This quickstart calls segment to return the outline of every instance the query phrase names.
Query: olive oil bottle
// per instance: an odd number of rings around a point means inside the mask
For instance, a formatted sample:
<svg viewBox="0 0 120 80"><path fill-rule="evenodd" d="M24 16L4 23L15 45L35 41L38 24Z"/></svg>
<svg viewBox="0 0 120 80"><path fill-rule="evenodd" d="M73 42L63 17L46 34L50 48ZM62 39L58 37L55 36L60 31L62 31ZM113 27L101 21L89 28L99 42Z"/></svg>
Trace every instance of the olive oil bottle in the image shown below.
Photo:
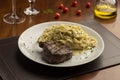
<svg viewBox="0 0 120 80"><path fill-rule="evenodd" d="M94 14L95 16L103 19L108 19L113 18L117 16L117 1L115 0L97 0L96 5L95 3Z"/></svg>

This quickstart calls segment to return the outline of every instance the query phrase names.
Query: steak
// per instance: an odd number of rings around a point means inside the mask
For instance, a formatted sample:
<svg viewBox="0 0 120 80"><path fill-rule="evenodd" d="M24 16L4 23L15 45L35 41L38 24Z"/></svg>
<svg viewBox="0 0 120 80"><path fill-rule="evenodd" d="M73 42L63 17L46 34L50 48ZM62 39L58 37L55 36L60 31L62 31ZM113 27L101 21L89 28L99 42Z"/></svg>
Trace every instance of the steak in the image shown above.
<svg viewBox="0 0 120 80"><path fill-rule="evenodd" d="M66 46L58 42L50 41L46 42L40 42L39 45L42 49L43 48L44 53L42 55L42 59L46 61L48 63L52 64L56 64L61 63L68 60L72 58L72 50L69 50L71 49Z"/></svg>

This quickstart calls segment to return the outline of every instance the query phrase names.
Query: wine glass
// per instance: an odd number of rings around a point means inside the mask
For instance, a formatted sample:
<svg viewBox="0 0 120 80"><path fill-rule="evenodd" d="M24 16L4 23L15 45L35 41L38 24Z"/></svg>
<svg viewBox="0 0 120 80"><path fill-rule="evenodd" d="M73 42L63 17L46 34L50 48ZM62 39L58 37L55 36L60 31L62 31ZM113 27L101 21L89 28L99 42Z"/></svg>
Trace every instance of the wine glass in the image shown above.
<svg viewBox="0 0 120 80"><path fill-rule="evenodd" d="M36 15L40 12L34 8L34 4L36 0L28 0L29 2L29 7L24 10L24 13L27 15Z"/></svg>
<svg viewBox="0 0 120 80"><path fill-rule="evenodd" d="M17 24L21 23L25 21L25 18L22 16L17 14L16 11L16 0L12 0L12 13L8 13L3 16L3 21L9 24Z"/></svg>

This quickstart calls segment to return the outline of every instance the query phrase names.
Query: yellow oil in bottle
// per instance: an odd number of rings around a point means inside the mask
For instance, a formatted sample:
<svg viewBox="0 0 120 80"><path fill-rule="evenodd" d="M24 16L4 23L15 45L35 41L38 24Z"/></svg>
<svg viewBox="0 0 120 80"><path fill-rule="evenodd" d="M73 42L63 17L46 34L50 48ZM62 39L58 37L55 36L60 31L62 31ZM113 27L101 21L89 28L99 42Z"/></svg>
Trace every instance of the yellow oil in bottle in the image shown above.
<svg viewBox="0 0 120 80"><path fill-rule="evenodd" d="M113 6L109 4L99 4L95 6L94 11L95 16L96 16L103 19L108 19L116 17L117 13L117 11L116 7Z"/></svg>

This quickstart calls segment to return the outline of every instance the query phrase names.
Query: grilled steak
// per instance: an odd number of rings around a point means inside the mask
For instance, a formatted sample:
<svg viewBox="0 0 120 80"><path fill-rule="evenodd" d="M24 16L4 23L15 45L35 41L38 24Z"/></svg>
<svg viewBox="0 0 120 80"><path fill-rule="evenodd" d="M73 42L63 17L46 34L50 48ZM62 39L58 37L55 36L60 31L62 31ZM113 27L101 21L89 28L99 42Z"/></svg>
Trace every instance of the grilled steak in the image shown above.
<svg viewBox="0 0 120 80"><path fill-rule="evenodd" d="M62 44L57 42L50 41L48 42L41 42L40 41L39 46L43 48L44 53L42 55L43 60L44 60L48 63L52 64L56 64L61 63L68 60L72 58L72 51L66 46Z"/></svg>

